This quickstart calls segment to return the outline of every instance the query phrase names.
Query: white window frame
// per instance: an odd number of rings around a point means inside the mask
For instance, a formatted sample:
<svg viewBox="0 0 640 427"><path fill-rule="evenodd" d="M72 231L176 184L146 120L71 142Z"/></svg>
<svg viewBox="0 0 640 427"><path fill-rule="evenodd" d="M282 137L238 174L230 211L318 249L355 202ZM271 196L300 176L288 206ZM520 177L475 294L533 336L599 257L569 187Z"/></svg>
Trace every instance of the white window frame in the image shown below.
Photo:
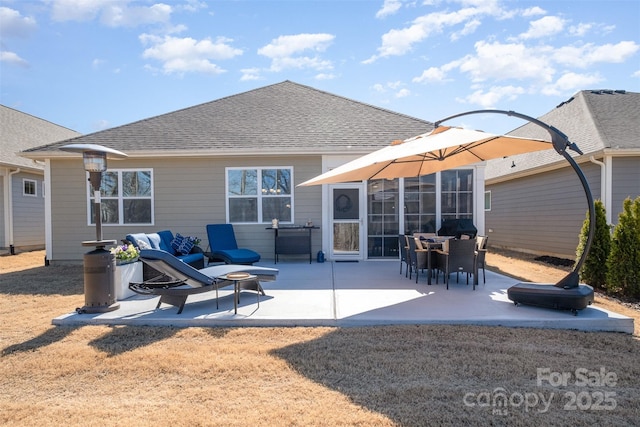
<svg viewBox="0 0 640 427"><path fill-rule="evenodd" d="M295 213L294 208L295 204L294 199L295 188L294 183L294 166L246 166L242 167L225 167L225 198L226 222L230 224L229 200L233 198L251 198L255 197L257 200L257 222L233 222L237 224L271 224L272 218L262 218L262 201L263 197L289 197L291 201L291 221L279 221L283 224L293 224L295 220ZM279 196L263 196L260 191L263 170L272 170L275 169L288 169L290 172L291 186L292 186L290 194ZM258 186L256 195L231 196L229 193L229 171L233 170L256 170L258 174L257 178Z"/></svg>
<svg viewBox="0 0 640 427"><path fill-rule="evenodd" d="M142 226L155 225L155 202L154 179L153 168L129 168L125 169L109 169L105 172L114 172L118 173L118 197L111 197L101 196L101 201L118 199L118 223L108 223L102 222L102 226ZM147 197L139 196L126 198L122 196L122 172L150 172L150 177L151 189L150 191L151 195ZM151 219L150 223L124 223L124 199L147 199L151 200ZM90 183L87 180L87 225L91 226L95 225L91 214L91 210L93 202L93 189ZM89 178L89 172L85 175Z"/></svg>
<svg viewBox="0 0 640 427"><path fill-rule="evenodd" d="M38 181L33 179L23 178L22 189L23 187L23 196L28 197L37 197L38 189L37 182ZM26 184L28 183L32 183L33 185L33 193L28 193L26 190Z"/></svg>
<svg viewBox="0 0 640 427"><path fill-rule="evenodd" d="M484 192L484 210L487 211L491 211L491 206L492 202L491 195L491 190L488 190Z"/></svg>

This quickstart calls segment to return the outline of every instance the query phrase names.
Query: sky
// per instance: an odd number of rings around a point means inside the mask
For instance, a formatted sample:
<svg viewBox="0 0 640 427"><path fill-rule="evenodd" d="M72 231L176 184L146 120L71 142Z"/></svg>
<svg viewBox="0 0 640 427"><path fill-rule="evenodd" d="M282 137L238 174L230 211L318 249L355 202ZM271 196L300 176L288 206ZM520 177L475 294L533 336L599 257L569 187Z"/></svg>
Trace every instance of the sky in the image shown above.
<svg viewBox="0 0 640 427"><path fill-rule="evenodd" d="M85 134L126 124L288 80L330 93L432 122L465 111L489 109L510 110L534 117L541 116L581 90L606 89L640 92L640 0L543 0L529 1L489 0L325 0L252 1L236 0L0 0L0 104ZM495 114L479 114L445 123L502 134L523 124L522 120Z"/></svg>

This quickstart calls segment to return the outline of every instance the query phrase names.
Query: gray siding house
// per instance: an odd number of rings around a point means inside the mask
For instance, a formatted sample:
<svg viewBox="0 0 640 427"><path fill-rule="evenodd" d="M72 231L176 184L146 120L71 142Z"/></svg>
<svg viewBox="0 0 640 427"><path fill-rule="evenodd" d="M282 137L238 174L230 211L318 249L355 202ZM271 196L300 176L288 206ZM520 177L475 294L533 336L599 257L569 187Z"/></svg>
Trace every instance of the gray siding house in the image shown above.
<svg viewBox="0 0 640 427"><path fill-rule="evenodd" d="M472 217L481 233L484 226L484 165L475 165L464 169L439 173L429 177L339 184L302 188L296 185L339 165L385 146L398 139L404 139L432 130L432 123L352 100L289 81L279 83L122 126L24 151L23 156L45 162L47 177L52 184L47 196L50 225L47 246L47 258L53 263L81 260L84 252L81 241L93 240L95 233L91 212L91 194L80 157L58 149L69 143L99 144L127 153L127 159L109 160L102 196L104 238L120 240L130 233L166 230L202 239L201 248L207 247L206 225L212 223L232 223L240 246L252 248L260 253L265 261L274 259L274 232L270 228L273 218L278 218L281 226L301 226L309 222L320 228L312 231L312 254L323 249L328 259L360 260L398 257L398 234L407 231L426 231L438 227L442 217Z"/></svg>
<svg viewBox="0 0 640 427"><path fill-rule="evenodd" d="M586 198L577 176L564 159L553 150L549 150L488 161L485 169L487 210L485 216L490 246L505 248L539 255L543 254L574 259L580 232L587 210ZM602 200L606 209L608 224L616 224L624 198L640 196L640 94L626 91L587 90L579 92L538 119L562 131L584 152L583 156L570 152L587 177L594 199ZM509 133L515 136L548 138L547 132L532 124L527 124Z"/></svg>
<svg viewBox="0 0 640 427"><path fill-rule="evenodd" d="M13 253L17 250L28 250L43 249L45 245L45 197L44 162L35 162L18 155L23 150L80 135L79 133L0 104L0 251Z"/></svg>

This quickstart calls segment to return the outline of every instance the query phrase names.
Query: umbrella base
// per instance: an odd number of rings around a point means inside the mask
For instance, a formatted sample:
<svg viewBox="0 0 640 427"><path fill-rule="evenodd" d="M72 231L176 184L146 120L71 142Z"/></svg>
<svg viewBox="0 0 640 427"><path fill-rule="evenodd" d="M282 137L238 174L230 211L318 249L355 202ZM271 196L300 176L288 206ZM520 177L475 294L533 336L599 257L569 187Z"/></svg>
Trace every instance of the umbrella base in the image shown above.
<svg viewBox="0 0 640 427"><path fill-rule="evenodd" d="M566 289L557 287L552 284L521 282L509 288L507 292L509 299L517 305L521 304L561 310L571 310L575 316L578 310L583 309L594 302L594 292L592 286L581 284L577 287Z"/></svg>

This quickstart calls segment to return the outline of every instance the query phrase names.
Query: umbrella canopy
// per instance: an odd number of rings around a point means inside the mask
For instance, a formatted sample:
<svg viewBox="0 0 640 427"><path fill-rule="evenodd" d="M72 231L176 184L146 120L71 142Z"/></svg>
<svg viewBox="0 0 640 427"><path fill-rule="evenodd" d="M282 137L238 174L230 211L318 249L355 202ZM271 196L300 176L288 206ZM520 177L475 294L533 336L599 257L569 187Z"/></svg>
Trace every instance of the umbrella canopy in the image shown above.
<svg viewBox="0 0 640 427"><path fill-rule="evenodd" d="M490 134L484 132L454 127L440 126L430 132L401 141L394 141L391 145L354 160L300 184L305 186L376 179L390 179L402 177L416 177L495 158L554 148L550 142L542 140Z"/></svg>

